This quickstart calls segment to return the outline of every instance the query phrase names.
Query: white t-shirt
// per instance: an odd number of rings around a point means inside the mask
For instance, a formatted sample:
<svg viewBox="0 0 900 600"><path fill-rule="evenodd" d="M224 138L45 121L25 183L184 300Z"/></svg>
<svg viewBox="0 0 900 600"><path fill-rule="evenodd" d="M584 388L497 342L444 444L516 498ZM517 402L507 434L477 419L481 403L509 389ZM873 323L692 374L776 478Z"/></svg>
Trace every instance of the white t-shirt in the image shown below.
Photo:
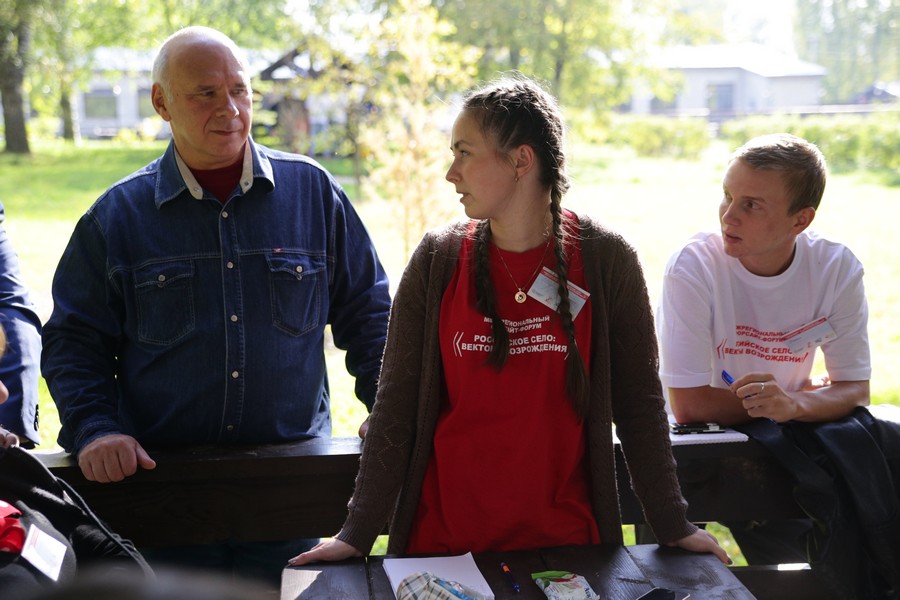
<svg viewBox="0 0 900 600"><path fill-rule="evenodd" d="M784 273L770 277L757 276L746 270L738 259L725 255L720 233L703 233L696 235L670 259L665 271L661 301L655 316L660 346L660 375L664 388L683 388L704 386L727 387L720 376L723 369L735 378L750 372L769 372L786 391L800 390L810 378L816 351L815 346L795 353L799 338L788 335L824 318L827 324L819 326L818 331L833 331L821 346L828 375L832 381L870 380L871 370L867 328L868 312L863 283L863 266L848 248L805 231L796 239L796 253L790 266Z"/></svg>

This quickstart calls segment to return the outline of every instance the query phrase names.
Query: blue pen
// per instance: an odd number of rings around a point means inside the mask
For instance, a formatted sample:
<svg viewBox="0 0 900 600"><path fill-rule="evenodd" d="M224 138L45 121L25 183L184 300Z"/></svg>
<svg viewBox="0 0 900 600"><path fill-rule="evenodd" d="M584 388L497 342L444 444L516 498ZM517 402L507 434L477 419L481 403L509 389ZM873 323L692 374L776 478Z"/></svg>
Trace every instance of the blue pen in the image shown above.
<svg viewBox="0 0 900 600"><path fill-rule="evenodd" d="M721 376L724 382L729 386L733 384L735 380L727 371L723 370L721 373ZM771 423L778 423L774 419L768 418Z"/></svg>
<svg viewBox="0 0 900 600"><path fill-rule="evenodd" d="M520 592L520 587L517 581L511 572L508 566L505 562L501 562L500 564L503 571L508 581L515 592L518 593Z"/></svg>
<svg viewBox="0 0 900 600"><path fill-rule="evenodd" d="M721 373L721 376L724 382L729 386L733 384L735 380L727 371L723 370Z"/></svg>

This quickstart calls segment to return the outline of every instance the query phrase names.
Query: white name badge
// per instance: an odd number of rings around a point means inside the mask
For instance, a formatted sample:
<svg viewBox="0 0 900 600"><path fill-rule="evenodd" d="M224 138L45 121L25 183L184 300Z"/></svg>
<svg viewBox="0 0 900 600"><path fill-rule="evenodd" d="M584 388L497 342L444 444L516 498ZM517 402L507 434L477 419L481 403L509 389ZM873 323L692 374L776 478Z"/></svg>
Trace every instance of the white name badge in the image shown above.
<svg viewBox="0 0 900 600"><path fill-rule="evenodd" d="M545 266L528 291L528 295L556 312L560 302L558 290L559 279L551 269ZM573 321L582 309L590 295L587 291L581 288L570 281L567 285L570 303L570 311Z"/></svg>
<svg viewBox="0 0 900 600"><path fill-rule="evenodd" d="M31 524L28 531L21 555L25 559L41 572L54 581L58 580L61 568L67 548L63 543Z"/></svg>
<svg viewBox="0 0 900 600"><path fill-rule="evenodd" d="M822 345L836 338L836 334L824 316L807 324L789 333L785 334L784 341L792 353L799 354Z"/></svg>

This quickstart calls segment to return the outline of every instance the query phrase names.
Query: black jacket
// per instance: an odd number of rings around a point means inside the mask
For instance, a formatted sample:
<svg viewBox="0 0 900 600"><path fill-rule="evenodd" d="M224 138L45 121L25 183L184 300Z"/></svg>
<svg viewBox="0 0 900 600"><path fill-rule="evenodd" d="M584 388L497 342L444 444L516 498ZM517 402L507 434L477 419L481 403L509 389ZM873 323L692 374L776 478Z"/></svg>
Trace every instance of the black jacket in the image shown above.
<svg viewBox="0 0 900 600"><path fill-rule="evenodd" d="M868 410L860 407L847 417L836 422L775 424L763 418L737 428L762 443L795 478L794 496L800 506L815 524L805 540L809 565L844 598L869 600L900 598L900 424L874 418Z"/></svg>
<svg viewBox="0 0 900 600"><path fill-rule="evenodd" d="M144 559L131 543L110 531L68 484L56 477L38 460L28 452L18 447L0 449L0 498L16 507L21 513L20 522L26 531L33 525L62 543L66 549L57 583L62 584L72 580L79 569L102 563L108 568L128 568L137 570L139 575L151 577L152 572ZM53 584L53 580L33 566L18 553L0 552L0 589L4 598L25 598Z"/></svg>

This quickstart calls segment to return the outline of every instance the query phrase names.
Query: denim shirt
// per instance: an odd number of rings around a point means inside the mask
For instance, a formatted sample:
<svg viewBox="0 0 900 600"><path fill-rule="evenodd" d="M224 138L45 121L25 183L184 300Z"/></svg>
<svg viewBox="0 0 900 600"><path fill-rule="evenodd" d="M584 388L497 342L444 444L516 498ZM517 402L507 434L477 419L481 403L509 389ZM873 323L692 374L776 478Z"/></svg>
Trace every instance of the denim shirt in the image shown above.
<svg viewBox="0 0 900 600"><path fill-rule="evenodd" d="M251 141L252 181L246 174L224 205L197 187L195 199L179 171L173 143L159 159L111 187L78 222L53 279L54 310L43 331L42 370L61 417L60 445L75 453L101 434L126 433L150 447L215 443L274 443L330 435L331 423L324 346L325 327L330 324L335 344L346 351L347 370L356 377L356 395L371 409L385 339L390 299L387 278L366 230L342 189L328 172L308 157L274 151Z"/></svg>

